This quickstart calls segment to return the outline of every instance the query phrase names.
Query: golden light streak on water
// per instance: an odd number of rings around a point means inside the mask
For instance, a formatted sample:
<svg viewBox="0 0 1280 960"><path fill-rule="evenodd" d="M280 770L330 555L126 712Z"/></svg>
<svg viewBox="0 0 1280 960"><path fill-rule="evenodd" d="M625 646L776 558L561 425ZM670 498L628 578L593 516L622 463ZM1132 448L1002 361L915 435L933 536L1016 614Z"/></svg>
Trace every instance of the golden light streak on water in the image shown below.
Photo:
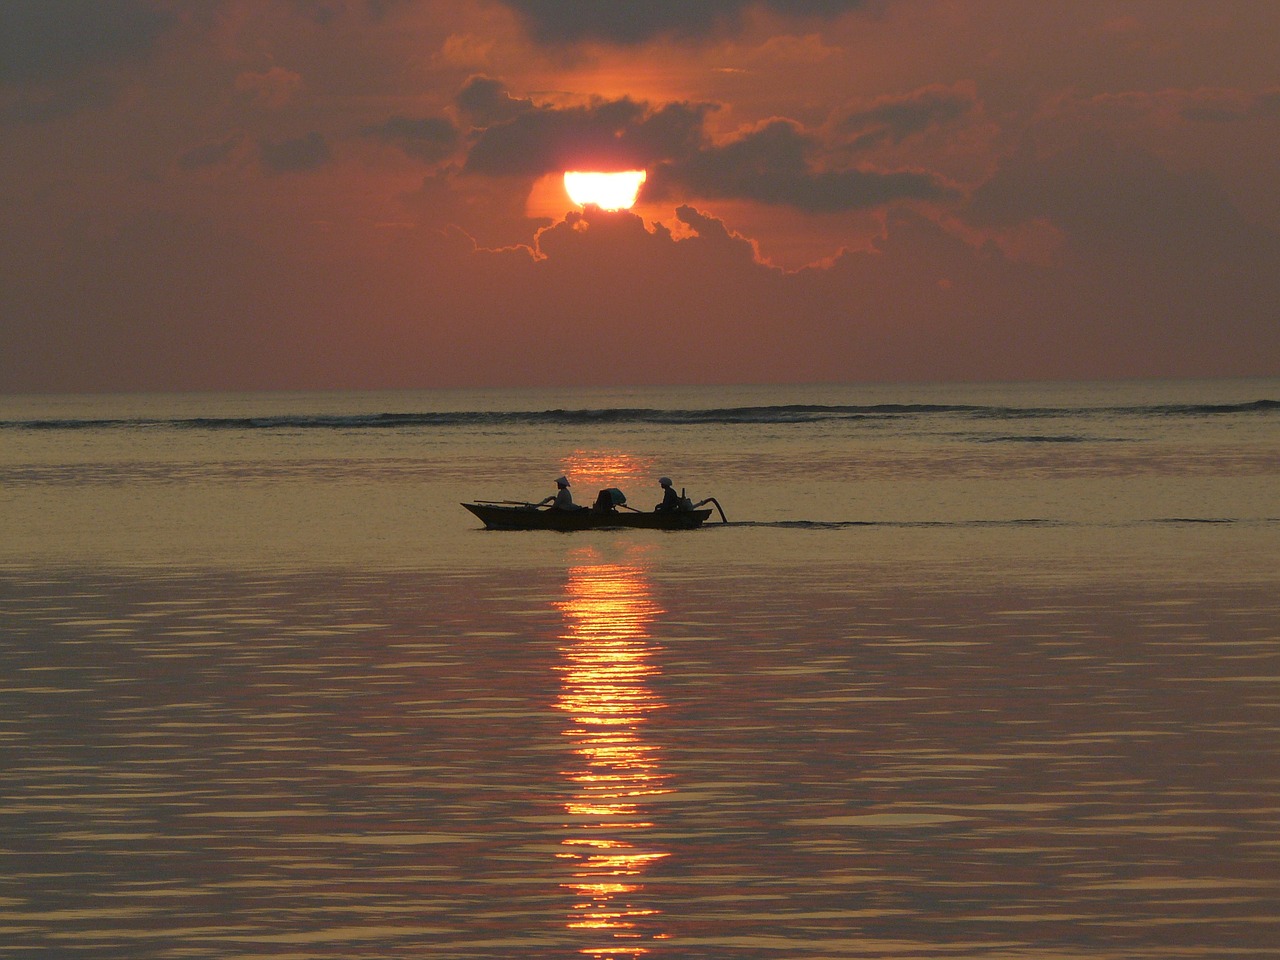
<svg viewBox="0 0 1280 960"><path fill-rule="evenodd" d="M560 885L576 897L566 924L570 930L587 931L600 938L580 949L581 954L598 958L637 957L649 952L643 942L664 937L652 924L660 911L642 903L645 871L671 854L653 845L645 834L655 826L645 811L645 800L668 792L657 746L646 741L641 734L652 713L667 707L648 684L658 673L649 626L660 612L642 566L600 562L594 552L570 571L560 608L566 624L560 654L561 691L555 705L571 719L565 732L578 763L562 775L575 792L563 805L569 818L559 857L571 868L571 878Z"/></svg>
<svg viewBox="0 0 1280 960"><path fill-rule="evenodd" d="M649 509L662 495L657 483L660 472L652 457L621 451L579 449L561 460L561 470L570 479L576 501L587 505L593 501L599 488L620 487L628 497L628 503L642 509Z"/></svg>

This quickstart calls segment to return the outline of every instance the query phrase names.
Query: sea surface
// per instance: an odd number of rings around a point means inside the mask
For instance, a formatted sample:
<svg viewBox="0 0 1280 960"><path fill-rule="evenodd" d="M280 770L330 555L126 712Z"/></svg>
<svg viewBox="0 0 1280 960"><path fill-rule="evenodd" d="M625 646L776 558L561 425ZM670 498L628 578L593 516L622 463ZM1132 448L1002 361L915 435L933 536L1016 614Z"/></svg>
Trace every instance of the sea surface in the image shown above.
<svg viewBox="0 0 1280 960"><path fill-rule="evenodd" d="M767 960L1148 960L1277 957L1280 943L1280 379L1059 384L856 385L368 394L0 397L0 958L615 958ZM486 532L458 503L469 499L540 501L566 473L580 503L613 486L649 510L667 474L695 500L714 497L726 514L696 531Z"/></svg>

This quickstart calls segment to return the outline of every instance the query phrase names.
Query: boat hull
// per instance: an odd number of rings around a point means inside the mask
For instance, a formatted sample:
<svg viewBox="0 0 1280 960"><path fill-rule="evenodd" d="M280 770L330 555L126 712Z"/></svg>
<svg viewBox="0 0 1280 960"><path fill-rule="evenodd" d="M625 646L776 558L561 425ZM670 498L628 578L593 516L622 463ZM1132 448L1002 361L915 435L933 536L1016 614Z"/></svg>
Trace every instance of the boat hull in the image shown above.
<svg viewBox="0 0 1280 960"><path fill-rule="evenodd" d="M615 528L635 528L669 530L693 529L698 527L712 514L710 509L679 510L646 512L616 512L602 513L589 509L576 510L538 509L530 506L475 503L461 503L463 507L480 519L488 529L507 530L545 530L568 531Z"/></svg>

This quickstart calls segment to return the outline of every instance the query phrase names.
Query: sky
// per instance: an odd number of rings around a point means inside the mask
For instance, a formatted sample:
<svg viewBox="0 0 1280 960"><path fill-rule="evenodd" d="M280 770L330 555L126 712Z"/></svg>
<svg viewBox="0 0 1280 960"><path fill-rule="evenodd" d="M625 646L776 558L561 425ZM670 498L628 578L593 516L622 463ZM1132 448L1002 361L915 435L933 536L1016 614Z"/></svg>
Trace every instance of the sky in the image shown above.
<svg viewBox="0 0 1280 960"><path fill-rule="evenodd" d="M577 0L3 0L0 24L0 393L347 389L1280 376L1280 3L1264 0L653 0L640 4ZM632 210L578 208L563 191L564 171L644 169L648 177Z"/></svg>

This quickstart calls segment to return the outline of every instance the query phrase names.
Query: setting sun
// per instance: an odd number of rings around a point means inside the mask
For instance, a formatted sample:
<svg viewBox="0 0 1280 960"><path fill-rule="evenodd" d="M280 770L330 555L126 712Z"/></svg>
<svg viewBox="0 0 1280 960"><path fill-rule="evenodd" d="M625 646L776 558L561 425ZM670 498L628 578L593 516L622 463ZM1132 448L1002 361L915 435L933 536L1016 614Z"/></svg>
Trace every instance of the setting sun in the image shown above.
<svg viewBox="0 0 1280 960"><path fill-rule="evenodd" d="M646 172L642 170L614 172L565 172L564 177L565 190L573 202L581 206L593 204L605 210L629 209L636 201L640 187L646 179Z"/></svg>

